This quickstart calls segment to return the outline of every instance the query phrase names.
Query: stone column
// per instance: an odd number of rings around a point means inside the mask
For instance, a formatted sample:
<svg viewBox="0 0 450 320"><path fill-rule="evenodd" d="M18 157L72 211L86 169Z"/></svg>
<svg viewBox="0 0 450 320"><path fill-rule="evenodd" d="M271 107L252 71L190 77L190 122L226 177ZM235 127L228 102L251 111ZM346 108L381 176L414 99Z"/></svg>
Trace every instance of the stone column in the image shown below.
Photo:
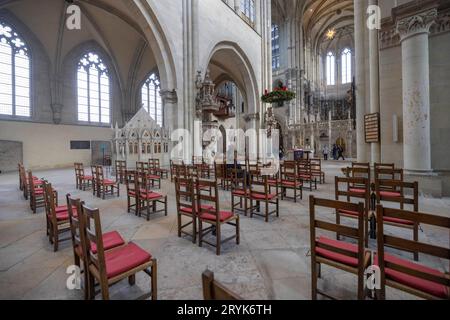
<svg viewBox="0 0 450 320"><path fill-rule="evenodd" d="M404 168L409 171L422 172L427 172L431 171L431 152L430 129L430 90L429 67L429 31L437 16L437 9L431 9L412 15L414 16L401 17L397 19L397 31L401 36L402 58L403 102L404 158Z"/></svg>
<svg viewBox="0 0 450 320"><path fill-rule="evenodd" d="M379 73L379 48L378 29L369 30L369 54L370 76L370 113L380 113L380 101L379 80L380 82ZM371 160L372 164L381 162L381 142L377 143L371 143ZM379 0L369 0L369 5L378 5Z"/></svg>
<svg viewBox="0 0 450 320"><path fill-rule="evenodd" d="M367 162L367 155L365 138L364 121L365 112L366 92L365 88L366 84L365 77L365 62L364 37L366 25L365 12L366 11L365 0L354 0L355 31L355 67L356 89L356 119L357 129L356 127L357 135L357 162Z"/></svg>

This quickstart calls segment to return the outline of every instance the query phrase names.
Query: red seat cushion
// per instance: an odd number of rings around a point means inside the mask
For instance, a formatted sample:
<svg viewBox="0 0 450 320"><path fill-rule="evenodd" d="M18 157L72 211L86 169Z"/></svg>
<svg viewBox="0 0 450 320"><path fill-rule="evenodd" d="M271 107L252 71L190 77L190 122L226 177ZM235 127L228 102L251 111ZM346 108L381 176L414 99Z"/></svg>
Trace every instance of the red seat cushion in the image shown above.
<svg viewBox="0 0 450 320"><path fill-rule="evenodd" d="M303 179L310 180L311 179L311 175L300 175L299 177Z"/></svg>
<svg viewBox="0 0 450 320"><path fill-rule="evenodd" d="M401 193L399 192L382 191L380 191L380 196L383 197L401 197Z"/></svg>
<svg viewBox="0 0 450 320"><path fill-rule="evenodd" d="M181 211L184 213L191 214L192 216L192 208L190 207L181 207L180 210ZM201 205L201 208L204 210L214 210L214 207L213 206L205 205ZM196 207L197 209L197 204Z"/></svg>
<svg viewBox="0 0 450 320"><path fill-rule="evenodd" d="M84 176L82 176L81 179L84 180L91 180L94 178L92 176L86 175Z"/></svg>
<svg viewBox="0 0 450 320"><path fill-rule="evenodd" d="M112 278L131 270L143 264L150 262L152 257L149 253L145 251L135 244L134 243L130 243L123 247L119 248L115 250L105 252L105 257L106 271L108 279Z"/></svg>
<svg viewBox="0 0 450 320"><path fill-rule="evenodd" d="M67 211L63 211L61 212L56 212L55 215L56 213L56 218L58 222L64 221L68 221L69 219L69 213ZM75 215L76 215L75 211L74 214Z"/></svg>
<svg viewBox="0 0 450 320"><path fill-rule="evenodd" d="M385 268L385 272L386 278L393 280L402 284L440 298L447 299L450 297L449 287L430 281L426 280L403 273L389 268ZM404 267L433 275L445 277L443 273L438 270L425 266L417 264L401 258L390 255L385 254L385 261L397 264ZM375 258L375 264L378 265L378 255Z"/></svg>
<svg viewBox="0 0 450 320"><path fill-rule="evenodd" d="M346 265L355 267L358 266L358 259L342 254L327 250L323 248L316 247L316 254L322 257L341 263ZM321 237L315 242L324 244L333 247L356 253L358 252L358 247L355 245L346 242L335 240L330 239L326 237Z"/></svg>
<svg viewBox="0 0 450 320"><path fill-rule="evenodd" d="M67 205L62 205L64 206L59 206L55 207L55 211L57 212L61 212L68 211L68 209ZM74 212L75 213L77 209L76 206L72 206L72 209Z"/></svg>
<svg viewBox="0 0 450 320"><path fill-rule="evenodd" d="M164 196L158 193L152 192L146 193L141 191L140 196L140 198L145 199L149 199L151 200L161 198Z"/></svg>
<svg viewBox="0 0 450 320"><path fill-rule="evenodd" d="M246 191L244 190L234 190L232 193L233 195L238 196L244 196L246 195Z"/></svg>
<svg viewBox="0 0 450 320"><path fill-rule="evenodd" d="M386 222L394 223L398 224L407 225L411 226L414 225L414 222L409 220L407 220L391 217L385 217L382 219Z"/></svg>
<svg viewBox="0 0 450 320"><path fill-rule="evenodd" d="M282 186L287 187L298 187L302 185L300 181L284 180L282 180Z"/></svg>
<svg viewBox="0 0 450 320"><path fill-rule="evenodd" d="M231 212L225 211L221 211L219 214L219 221L222 222L223 222L229 219L235 215ZM200 215L200 217L203 221L204 220L216 221L216 214L204 213Z"/></svg>
<svg viewBox="0 0 450 320"><path fill-rule="evenodd" d="M148 174L147 179L154 180L159 180L160 178L160 176L154 175L149 175Z"/></svg>
<svg viewBox="0 0 450 320"><path fill-rule="evenodd" d="M339 211L338 209L339 213L347 215L349 215L357 217L360 214L357 212L348 210L344 210L340 209Z"/></svg>
<svg viewBox="0 0 450 320"><path fill-rule="evenodd" d="M105 185L114 185L117 183L114 181L109 179L105 179L101 182Z"/></svg>
<svg viewBox="0 0 450 320"><path fill-rule="evenodd" d="M362 188L349 188L349 192L361 194L365 194L366 192L366 190Z"/></svg>
<svg viewBox="0 0 450 320"><path fill-rule="evenodd" d="M275 194L269 194L265 195L265 194L252 193L251 196L252 199L259 200L266 200L266 195L268 200L271 200L277 197L277 195Z"/></svg>
<svg viewBox="0 0 450 320"><path fill-rule="evenodd" d="M104 250L109 250L120 246L125 244L125 242L121 235L116 231L111 231L113 232L109 232L102 235L103 240L103 244ZM98 253L97 252L97 246L95 243L91 243L91 249L94 254Z"/></svg>
<svg viewBox="0 0 450 320"><path fill-rule="evenodd" d="M269 183L267 184L273 185L277 185L278 184L278 180L269 179L267 182Z"/></svg>

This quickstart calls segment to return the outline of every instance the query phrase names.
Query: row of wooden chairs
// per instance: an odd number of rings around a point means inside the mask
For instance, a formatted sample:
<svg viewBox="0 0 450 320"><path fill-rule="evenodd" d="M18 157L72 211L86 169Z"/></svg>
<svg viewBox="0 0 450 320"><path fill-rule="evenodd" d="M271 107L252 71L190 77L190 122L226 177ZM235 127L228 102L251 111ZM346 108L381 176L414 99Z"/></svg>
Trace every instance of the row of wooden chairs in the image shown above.
<svg viewBox="0 0 450 320"><path fill-rule="evenodd" d="M411 240L389 235L385 231L385 222L391 219L407 220L415 224L424 224L434 227L442 228L446 233L450 232L450 218L399 209L384 208L381 204L377 206L377 233L378 249L372 260L373 253L368 250L364 244L365 233L364 229L365 205L362 201L358 204L340 201L320 199L310 196L311 259L312 299L317 299L318 293L329 298L335 298L318 288L317 284L318 278L321 278L321 265L323 264L349 272L357 275L358 283L357 295L359 299L365 299L367 295L366 278L365 274L369 267L380 269L379 286L376 291L376 298L385 299L386 285L426 299L450 299L450 276L447 272L428 267L408 260L390 253L385 253L385 247L393 247L398 250L409 252L417 252L441 259L450 260L450 248L421 242L417 239ZM331 223L329 219L318 219L316 212L317 207L331 209L335 211L344 211L357 212L358 227L345 226L338 223ZM336 233L338 240L319 235L318 231ZM356 244L339 240L339 236L356 239Z"/></svg>
<svg viewBox="0 0 450 320"><path fill-rule="evenodd" d="M105 199L108 194L112 196L116 194L118 198L120 195L120 190L119 181L105 178L104 167L100 165L91 165L91 174L87 175L85 172L84 165L81 163L75 163L74 166L75 170L76 184L76 188L85 191L91 188L94 195L103 199Z"/></svg>
<svg viewBox="0 0 450 320"><path fill-rule="evenodd" d="M192 241L195 245L198 236L200 248L205 243L216 248L216 255L221 255L221 246L226 242L235 239L238 246L240 242L240 217L232 212L225 211L220 209L220 204L218 187L215 181L188 178L175 177L175 184L177 211L178 236L187 235L192 237ZM235 234L227 239L222 239L222 229L224 225L229 225L235 228ZM215 244L204 238L210 234L215 235L216 239ZM183 217L188 218L189 222L183 224ZM192 227L192 232L186 232L186 227ZM203 227L206 223L210 227Z"/></svg>
<svg viewBox="0 0 450 320"><path fill-rule="evenodd" d="M168 204L167 195L157 192L152 191L152 178L147 174L142 174L140 171L128 170L125 173L125 180L127 192L127 210L129 214L133 210L136 215L141 216L143 211L145 210L147 221L149 220L151 215L154 214L163 212L167 217L168 213ZM159 209L157 205L163 205L163 209Z"/></svg>

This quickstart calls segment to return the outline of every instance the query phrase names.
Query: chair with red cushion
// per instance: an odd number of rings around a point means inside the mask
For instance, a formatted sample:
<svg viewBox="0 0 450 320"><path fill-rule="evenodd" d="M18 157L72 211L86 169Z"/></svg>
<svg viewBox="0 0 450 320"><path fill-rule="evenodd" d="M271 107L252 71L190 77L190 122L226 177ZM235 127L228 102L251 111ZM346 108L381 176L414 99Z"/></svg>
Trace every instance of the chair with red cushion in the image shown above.
<svg viewBox="0 0 450 320"><path fill-rule="evenodd" d="M186 235L192 237L192 241L195 245L197 238L197 213L198 215L195 188L195 181L192 179L188 179L179 177L175 177L176 204L177 206L177 215L178 237L182 238L182 235ZM184 217L188 218L190 220L187 224L183 224L182 219ZM183 230L192 225L192 233ZM209 207L210 210L213 207Z"/></svg>
<svg viewBox="0 0 450 320"><path fill-rule="evenodd" d="M371 182L371 170L370 163L364 163L352 162L352 166L351 168L347 168L346 173L347 178L364 178L368 180L370 184ZM366 188L365 184L360 185L357 183L352 183L349 187L349 191L354 192L358 192L362 194L366 194Z"/></svg>
<svg viewBox="0 0 450 320"><path fill-rule="evenodd" d="M317 281L321 276L321 265L324 264L357 275L358 283L357 288L357 298L362 301L365 297L365 284L366 282L364 273L371 262L371 253L364 248L364 203L357 204L316 198L310 195L310 223L311 255L312 299L317 301L317 295L320 294L329 298L334 298L317 288ZM343 210L353 212L357 212L358 226L355 228L331 223L326 220L319 220L316 216L316 208L338 210ZM347 237L356 239L356 244L344 241L336 240L316 234L318 230L335 233Z"/></svg>
<svg viewBox="0 0 450 320"><path fill-rule="evenodd" d="M160 193L154 192L151 188L151 182L148 181L152 179L148 174L141 175L139 173L136 177L139 189L138 194L138 215L141 216L143 210L145 210L147 217L147 221L149 221L151 215L154 214L164 212L165 216L167 216L167 196ZM163 209L158 209L158 204L163 204Z"/></svg>
<svg viewBox="0 0 450 320"><path fill-rule="evenodd" d="M283 200L286 198L294 200L294 202L297 202L298 198L303 199L303 183L298 174L296 161L284 161L282 167L280 187L281 189L281 199ZM292 197L287 197L287 190L292 190L295 195Z"/></svg>
<svg viewBox="0 0 450 320"><path fill-rule="evenodd" d="M167 169L161 168L159 159L149 159L148 161L150 173L156 175L160 176L161 179L167 179L169 175L169 170Z"/></svg>
<svg viewBox="0 0 450 320"><path fill-rule="evenodd" d="M148 162L137 162L136 165L136 169L138 173L140 176L144 176L144 174L146 178L146 182L149 183L149 187L154 188L161 189L161 177L151 170Z"/></svg>
<svg viewBox="0 0 450 320"><path fill-rule="evenodd" d="M219 282L214 279L214 273L206 269L202 274L202 282L203 294L204 300L209 301L220 300L218 301L223 301L244 300L240 296L233 292L228 289Z"/></svg>
<svg viewBox="0 0 450 320"><path fill-rule="evenodd" d="M269 182L269 177L257 172L251 172L249 175L250 197L250 217L253 218L253 215L261 216L265 218L265 222L269 222L269 216L274 214L279 218L279 193L278 184L273 185L271 186ZM261 203L264 203L264 212L261 211ZM270 193L270 190L273 186L275 188L275 192ZM275 206L274 210L270 211L270 206ZM255 201L256 205L254 206Z"/></svg>
<svg viewBox="0 0 450 320"><path fill-rule="evenodd" d="M195 183L197 205L199 226L199 246L202 247L204 243L216 247L216 254L220 256L221 250L221 246L222 244L231 240L236 239L236 242L239 246L240 240L240 232L239 227L240 217L232 212L224 211L220 210L218 187L215 181L208 181L196 180ZM221 237L223 225L229 225L235 227L235 235L223 240ZM209 234L215 234L216 238L216 243L209 242L204 238ZM202 190L202 186L210 187L213 191L211 195L205 194ZM204 229L203 227L204 223L210 225L210 227Z"/></svg>
<svg viewBox="0 0 450 320"><path fill-rule="evenodd" d="M92 209L82 206L81 214L86 224L84 224L85 240L83 243L83 252L86 252L86 262L88 273L89 284L88 286L89 290L88 299L95 299L95 280L100 284L102 296L103 300L109 300L109 288L110 286L128 278L129 284L134 286L136 278L136 274L142 271L151 277L151 299L157 300L157 261L152 255L135 244L131 243L106 251L105 248L104 236L102 230L100 218L100 214L98 209Z"/></svg>
<svg viewBox="0 0 450 320"><path fill-rule="evenodd" d="M307 159L302 159L297 161L297 170L299 177L303 184L308 183L310 191L314 190L313 189L313 184L316 191L317 189L317 177L313 175L312 171L312 167L311 160Z"/></svg>
<svg viewBox="0 0 450 320"><path fill-rule="evenodd" d="M103 199L109 194L113 196L115 192L116 189L117 197L121 196L120 195L120 187L118 182L110 179L106 179L104 176L103 166L96 166L96 170L97 190L97 195Z"/></svg>
<svg viewBox="0 0 450 320"><path fill-rule="evenodd" d="M83 244L86 236L83 231L85 230L84 225L86 222L82 214L78 215L78 212L82 213L82 206L85 204L78 199L73 199L69 193L66 196L70 227L74 257L74 264L80 268L82 267L81 262L83 262L83 267L87 264L86 259L86 252L83 252ZM125 241L117 231L114 231L103 234L104 251L110 250L125 245ZM88 278L88 273L83 270L85 283L84 284L85 299L88 299L88 287L89 283ZM98 250L93 243L92 250L95 254Z"/></svg>
<svg viewBox="0 0 450 320"><path fill-rule="evenodd" d="M85 174L84 165L81 163L75 163L74 166L75 166L76 184L76 188L85 191L91 187L93 186L93 176L91 175L87 175Z"/></svg>
<svg viewBox="0 0 450 320"><path fill-rule="evenodd" d="M322 159L318 158L314 158L310 159L312 177L319 178L319 183L321 184L325 183L325 173L326 172L322 171Z"/></svg>
<svg viewBox="0 0 450 320"><path fill-rule="evenodd" d="M117 180L120 184L124 184L126 181L126 172L127 168L126 161L118 160L116 160L115 163L115 168L116 182Z"/></svg>
<svg viewBox="0 0 450 320"><path fill-rule="evenodd" d="M124 174L124 180L126 185L127 195L127 211L129 214L134 207L134 211L135 215L139 215L139 192L138 175L136 171L132 170L126 170Z"/></svg>
<svg viewBox="0 0 450 320"><path fill-rule="evenodd" d="M31 171L28 171L28 179L25 180L28 185L28 186L25 185L26 190L28 190L30 203L30 207L34 214L35 212L36 214L37 208L40 208L45 207L44 188L43 189L44 181L40 180L37 180L33 175Z"/></svg>
<svg viewBox="0 0 450 320"><path fill-rule="evenodd" d="M450 260L450 248L448 244L444 246L422 242L416 240L412 241L398 236L393 236L385 234L384 229L386 219L410 220L417 224L427 225L436 232L442 231L446 235L450 234L450 218L423 213L406 211L397 209L385 208L378 204L377 211L378 252L375 261L378 265L381 271L381 289L376 296L381 299L385 299L386 293L386 286L401 290L425 299L439 299L450 300L450 277L449 270L444 268L441 270L416 263L393 254L389 254L385 253L385 247L393 247L397 250L409 252L414 252L417 250L422 254L439 259L447 260L447 266L449 266Z"/></svg>
<svg viewBox="0 0 450 320"><path fill-rule="evenodd" d="M335 200L339 202L341 197L346 197L347 202L351 202L352 198L361 199L364 201L364 232L365 246L368 247L369 243L369 218L370 196L370 181L365 178L344 178L335 176ZM336 224L341 225L341 217L344 217L354 219L358 219L358 212L345 210L336 210ZM337 238L339 241L339 233ZM359 188L355 188L356 185ZM344 185L344 188L341 186Z"/></svg>
<svg viewBox="0 0 450 320"><path fill-rule="evenodd" d="M375 187L377 204L381 204L381 202L388 202L399 203L399 207L403 210L407 204L411 206L414 212L419 212L419 199L418 182L406 182L395 180L384 180L378 179L375 183ZM418 242L420 225L409 219L399 219L388 217L386 217L384 223L397 227L412 230L413 234L413 240ZM414 254L414 260L418 262L419 256L417 250ZM410 196L407 195L409 189ZM394 191L385 191L387 190L396 190Z"/></svg>
<svg viewBox="0 0 450 320"><path fill-rule="evenodd" d="M43 187L44 195L44 200L46 213L47 229L47 233L49 237L49 241L54 247L54 252L57 252L59 247L59 243L65 241L70 240L70 237L66 238L61 238L60 235L69 231L70 231L69 218L69 214L66 207L57 208L55 193L53 189L51 184L45 182Z"/></svg>
<svg viewBox="0 0 450 320"><path fill-rule="evenodd" d="M238 167L236 162L234 167L231 171L232 176L231 187L231 194L232 210L234 214L237 211L242 211L246 217L249 210L248 204L249 206L249 200L250 192L247 181L247 175L246 171Z"/></svg>

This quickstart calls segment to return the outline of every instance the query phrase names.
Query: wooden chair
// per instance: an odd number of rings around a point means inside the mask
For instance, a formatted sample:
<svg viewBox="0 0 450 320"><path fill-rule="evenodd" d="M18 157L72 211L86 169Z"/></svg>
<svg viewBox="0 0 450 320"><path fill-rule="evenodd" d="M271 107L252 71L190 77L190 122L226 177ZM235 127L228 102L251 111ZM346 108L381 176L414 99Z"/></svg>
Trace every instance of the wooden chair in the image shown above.
<svg viewBox="0 0 450 320"><path fill-rule="evenodd" d="M117 195L118 198L120 195L120 187L118 182L108 179L107 180L104 176L103 166L97 166L96 169L97 190L97 195L103 199L105 199L106 195L109 194L113 196L115 192L116 189Z"/></svg>
<svg viewBox="0 0 450 320"><path fill-rule="evenodd" d="M325 173L326 172L322 171L322 160L318 158L313 158L315 159L310 159L311 167L311 172L313 177L318 178L319 178L319 183L321 184L325 183Z"/></svg>
<svg viewBox="0 0 450 320"><path fill-rule="evenodd" d="M99 197L100 197L98 185L97 167L97 165L91 165L92 181L92 187L93 195Z"/></svg>
<svg viewBox="0 0 450 320"><path fill-rule="evenodd" d="M195 182L191 179L187 179L183 178L175 177L175 185L176 197L177 213L178 233L178 237L182 238L182 234L187 235L192 237L192 242L196 244L197 234L197 212L196 208L195 187ZM182 222L182 216L189 218L190 220L189 222L183 225ZM183 230L188 227L192 226L193 231L190 233Z"/></svg>
<svg viewBox="0 0 450 320"><path fill-rule="evenodd" d="M215 181L206 181L196 180L196 196L198 213L199 227L199 246L202 247L204 243L216 247L216 254L220 256L221 250L221 244L236 238L236 242L239 246L240 240L240 232L239 227L240 217L232 212L224 211L220 210L218 187ZM223 240L221 239L222 229L222 225L230 225L234 227L237 233L233 236ZM215 233L216 239L216 243L211 243L203 238L210 233ZM202 189L201 186L208 186L213 190L213 194L209 195L202 193ZM212 226L203 230L203 224L206 223Z"/></svg>
<svg viewBox="0 0 450 320"><path fill-rule="evenodd" d="M83 243L83 251L86 252L86 256L89 284L89 292L88 299L95 299L95 280L100 284L102 296L103 300L109 300L109 287L114 284L128 278L129 285L134 285L137 273L142 271L151 277L151 296L152 300L157 300L157 260L153 256L132 242L117 248L105 251L105 246L100 219L100 214L98 209L91 209L82 205L82 215L86 222L84 226L84 230L86 237Z"/></svg>
<svg viewBox="0 0 450 320"><path fill-rule="evenodd" d="M232 212L236 214L236 211L240 211L244 212L244 215L247 216L249 209L248 205L249 205L250 190L247 181L247 175L246 171L238 167L236 162L235 165L231 172L233 177L231 183L231 192Z"/></svg>
<svg viewBox="0 0 450 320"><path fill-rule="evenodd" d="M24 185L25 191L28 195L30 202L30 208L34 214L37 212L37 208L45 207L45 200L44 189L43 184L44 186L44 181L35 179L31 171L28 171L28 179L24 179L25 184Z"/></svg>
<svg viewBox="0 0 450 320"><path fill-rule="evenodd" d="M66 195L69 218L73 251L74 257L74 264L80 268L87 265L86 257L88 253L83 251L83 244L86 240L86 234L84 233L86 220L82 213L82 207L85 204L81 200L72 198L70 194ZM117 231L114 231L103 234L102 239L103 237L104 250L107 251L125 245L125 241ZM89 293L88 271L83 270L84 276L84 285L85 299L88 299ZM96 254L97 250L93 245L92 251Z"/></svg>
<svg viewBox="0 0 450 320"><path fill-rule="evenodd" d="M146 180L147 184L148 182L150 187L154 189L157 188L157 189L161 189L161 177L152 172L151 173L150 167L148 162L137 162L136 165L137 171L140 176L145 176Z"/></svg>
<svg viewBox="0 0 450 320"><path fill-rule="evenodd" d="M120 184L124 184L126 180L126 172L127 168L126 161L118 160L116 160L115 163L115 168L116 182L117 180Z"/></svg>
<svg viewBox="0 0 450 320"><path fill-rule="evenodd" d="M315 190L317 190L317 178L312 174L312 170L311 161L309 160L300 160L296 162L298 167L297 169L300 181L301 180L304 186L305 182L309 183L309 188L311 192L313 189L313 183L314 185Z"/></svg>
<svg viewBox="0 0 450 320"><path fill-rule="evenodd" d="M139 205L140 204L139 197L139 186L138 175L136 171L132 170L126 170L124 176L127 193L127 211L129 214L134 207L135 216L136 214L137 216L140 210ZM133 202L132 200L134 200L134 204Z"/></svg>
<svg viewBox="0 0 450 320"><path fill-rule="evenodd" d="M377 205L380 205L382 201L387 202L399 203L399 207L403 210L405 205L411 205L414 212L419 212L419 199L418 182L412 182L414 183L391 180L381 180L377 179L375 185ZM413 240L418 242L420 225L409 219L399 219L387 217L384 222L386 224L397 227L412 230L413 234ZM419 261L419 251L414 251L414 260ZM413 196L408 196L406 193L409 189ZM396 190L394 191L385 191L387 190Z"/></svg>
<svg viewBox="0 0 450 320"><path fill-rule="evenodd" d="M425 299L439 299L450 300L450 278L449 269L447 272L413 262L392 254L385 253L385 246L394 247L398 250L412 252L418 251L422 254L425 254L435 258L447 260L448 266L450 261L450 248L447 246L434 245L416 240L412 241L396 236L387 235L384 231L385 221L389 219L411 220L417 225L421 224L430 226L436 231L439 229L445 231L446 235L450 234L450 219L445 217L416 212L412 212L396 209L384 208L378 204L377 209L378 252L374 262L380 267L381 273L381 289L376 296L381 299L385 299L386 286L398 289Z"/></svg>
<svg viewBox="0 0 450 320"><path fill-rule="evenodd" d="M215 179L222 189L227 190L229 189L230 185L229 186L230 179L228 179L227 166L226 161L223 161L223 163L220 163L214 162L214 173Z"/></svg>
<svg viewBox="0 0 450 320"><path fill-rule="evenodd" d="M140 217L143 210L146 210L147 220L148 222L150 218L150 215L158 213L164 212L165 216L168 214L167 209L167 195L160 194L155 192L151 190L151 183L147 180L151 179L148 174L140 175L140 173L137 177L139 188L139 196L138 213ZM159 210L157 208L157 204L163 204L164 208Z"/></svg>
<svg viewBox="0 0 450 320"><path fill-rule="evenodd" d="M84 169L84 165L81 163L75 163L74 166L75 166L76 184L76 188L80 190L86 191L89 188L93 186L93 176L91 175L86 175Z"/></svg>
<svg viewBox="0 0 450 320"><path fill-rule="evenodd" d="M159 175L161 179L167 179L169 176L169 170L167 169L161 168L159 159L149 159L149 167L152 174Z"/></svg>
<svg viewBox="0 0 450 320"><path fill-rule="evenodd" d="M261 216L265 218L265 222L269 222L269 216L274 214L279 218L279 199L278 184L275 185L275 193L270 193L271 187L269 183L269 176L262 176L254 172L249 174L250 196L250 217L253 218L253 215ZM261 202L265 203L264 204L264 213L261 212ZM270 211L270 205L275 205L275 210ZM253 206L254 202L256 202L256 206Z"/></svg>
<svg viewBox="0 0 450 320"><path fill-rule="evenodd" d="M61 238L60 235L69 231L70 230L68 207L57 207L57 201L55 197L55 192L52 187L51 183L44 183L44 198L46 214L47 228L47 234L49 238L50 243L54 245L54 252L57 252L59 247L59 243L65 241L72 239L70 238Z"/></svg>
<svg viewBox="0 0 450 320"><path fill-rule="evenodd" d="M297 170L297 164L293 161L285 161L281 168L281 179L280 183L281 193L281 199L284 200L284 198L292 199L296 203L298 198L303 199L303 185L302 181L299 176ZM293 190L294 196L289 198L287 195L287 190Z"/></svg>
<svg viewBox="0 0 450 320"><path fill-rule="evenodd" d="M335 200L339 202L341 197L346 197L347 202L351 202L351 198L362 199L364 202L364 243L367 248L369 244L369 218L370 196L370 181L365 178L347 178L335 177ZM336 224L339 225L341 224L341 217L344 217L354 219L358 219L358 211L341 210L336 210ZM346 185L345 186L345 190L341 188L342 184ZM357 189L353 188L356 184L359 188ZM339 234L337 234L337 240L340 240ZM360 192L360 190L364 190L364 193Z"/></svg>
<svg viewBox="0 0 450 320"><path fill-rule="evenodd" d="M317 288L317 279L321 277L321 265L325 264L338 269L352 273L357 275L358 281L357 298L362 301L365 297L365 277L364 273L366 269L370 264L371 254L364 247L364 203L357 204L316 198L311 195L310 198L311 264L312 290L312 299L317 301L317 295L320 294L328 298L335 299ZM354 228L331 223L327 221L317 219L316 214L316 207L328 208L337 211L342 210L358 212L358 227ZM324 236L317 236L316 229L330 232L334 232L341 235L357 239L357 245L350 243L331 239Z"/></svg>
<svg viewBox="0 0 450 320"><path fill-rule="evenodd" d="M219 300L223 301L244 300L240 296L233 292L228 289L219 282L214 279L214 273L208 270L207 270L202 273L202 280L203 294L204 300Z"/></svg>

